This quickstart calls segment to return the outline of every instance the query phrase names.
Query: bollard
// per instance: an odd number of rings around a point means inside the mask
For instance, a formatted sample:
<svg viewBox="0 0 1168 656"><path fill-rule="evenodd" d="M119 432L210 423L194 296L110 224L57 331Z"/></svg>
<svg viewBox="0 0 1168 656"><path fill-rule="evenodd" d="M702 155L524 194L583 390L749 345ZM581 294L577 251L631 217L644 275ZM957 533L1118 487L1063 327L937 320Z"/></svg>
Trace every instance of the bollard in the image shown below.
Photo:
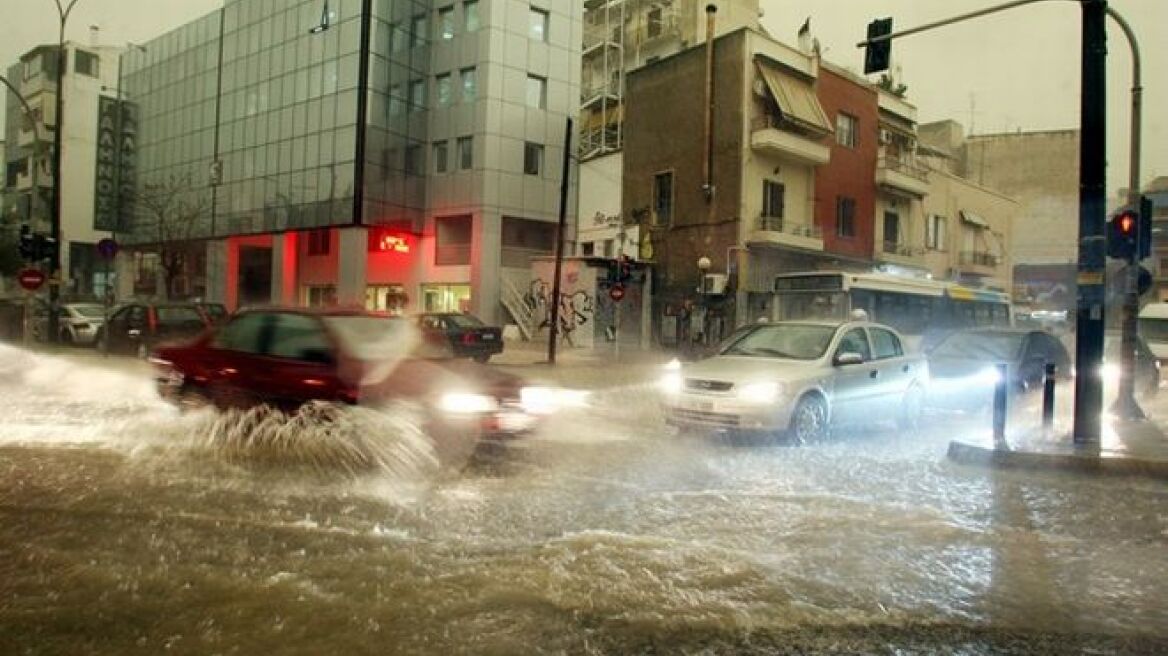
<svg viewBox="0 0 1168 656"><path fill-rule="evenodd" d="M1044 386L1042 412L1042 425L1045 431L1053 428L1055 397L1056 367L1054 363L1046 363L1044 371Z"/></svg>
<svg viewBox="0 0 1168 656"><path fill-rule="evenodd" d="M996 364L998 375L994 391L993 408L993 437L995 450L1004 450L1008 448L1005 438L1006 412L1008 383L1008 364Z"/></svg>

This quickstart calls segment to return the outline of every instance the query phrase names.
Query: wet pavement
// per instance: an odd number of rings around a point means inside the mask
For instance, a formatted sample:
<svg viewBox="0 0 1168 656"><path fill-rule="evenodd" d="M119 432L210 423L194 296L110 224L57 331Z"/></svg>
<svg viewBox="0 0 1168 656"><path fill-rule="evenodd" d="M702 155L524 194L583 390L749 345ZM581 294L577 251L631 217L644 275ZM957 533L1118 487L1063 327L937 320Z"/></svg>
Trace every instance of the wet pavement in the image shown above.
<svg viewBox="0 0 1168 656"><path fill-rule="evenodd" d="M607 653L1051 653L1164 653L1168 648L1168 490L1159 480L966 467L945 458L950 439L980 429L956 420L937 420L920 436L873 429L812 448L725 445L717 440L680 438L664 427L656 409L651 366L555 374L595 388L589 406L556 417L534 439L453 462L439 460L406 409L327 416L319 423L268 416L178 415L155 399L138 363L78 363L0 350L0 532L0 654L34 654Z"/></svg>

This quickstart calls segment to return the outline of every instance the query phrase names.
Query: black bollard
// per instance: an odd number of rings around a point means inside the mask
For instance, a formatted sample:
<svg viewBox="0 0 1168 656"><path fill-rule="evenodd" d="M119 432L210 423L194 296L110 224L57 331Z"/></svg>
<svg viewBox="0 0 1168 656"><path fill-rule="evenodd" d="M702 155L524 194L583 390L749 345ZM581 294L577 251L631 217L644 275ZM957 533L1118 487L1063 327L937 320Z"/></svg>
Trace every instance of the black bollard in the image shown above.
<svg viewBox="0 0 1168 656"><path fill-rule="evenodd" d="M1055 363L1046 363L1044 373L1044 387L1042 413L1042 425L1045 430L1049 430L1053 425L1055 400L1056 367Z"/></svg>
<svg viewBox="0 0 1168 656"><path fill-rule="evenodd" d="M1008 364L996 364L998 375L994 391L993 408L993 437L995 450L1004 450L1008 448L1005 437L1008 379Z"/></svg>

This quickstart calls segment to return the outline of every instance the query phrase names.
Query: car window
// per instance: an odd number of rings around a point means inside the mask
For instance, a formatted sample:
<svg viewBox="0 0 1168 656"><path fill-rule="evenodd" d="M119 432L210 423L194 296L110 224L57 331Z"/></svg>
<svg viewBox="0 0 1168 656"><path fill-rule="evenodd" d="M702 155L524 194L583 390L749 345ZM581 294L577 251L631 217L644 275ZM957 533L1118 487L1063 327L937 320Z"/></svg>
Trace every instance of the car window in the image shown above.
<svg viewBox="0 0 1168 656"><path fill-rule="evenodd" d="M69 310L74 312L81 317L96 318L104 317L105 308L103 306L95 304L77 304L67 306Z"/></svg>
<svg viewBox="0 0 1168 656"><path fill-rule="evenodd" d="M848 330L841 339L837 354L848 353L857 353L861 355L864 361L868 361L872 359L872 354L864 330L860 328L855 328Z"/></svg>
<svg viewBox="0 0 1168 656"><path fill-rule="evenodd" d="M738 355L756 357L772 357L811 360L821 357L826 351L835 329L829 325L779 324L755 326L728 342L720 353L724 355Z"/></svg>
<svg viewBox="0 0 1168 656"><path fill-rule="evenodd" d="M330 363L334 361L332 345L320 321L313 317L294 313L274 314L275 320L267 352L270 356L317 363Z"/></svg>
<svg viewBox="0 0 1168 656"><path fill-rule="evenodd" d="M444 330L444 324L441 317L433 316L424 316L421 321L421 325L424 329L439 330Z"/></svg>
<svg viewBox="0 0 1168 656"><path fill-rule="evenodd" d="M381 360L399 359L406 356L419 342L418 331L414 325L402 319L388 317L356 315L352 316L329 316L324 318L325 324L329 327L348 353L359 359L372 361Z"/></svg>
<svg viewBox="0 0 1168 656"><path fill-rule="evenodd" d="M452 328L472 328L485 326L485 324L475 316L467 314L462 314L458 315L448 315L446 318L447 325Z"/></svg>
<svg viewBox="0 0 1168 656"><path fill-rule="evenodd" d="M246 313L236 317L225 325L217 332L212 340L212 347L225 350L257 354L262 353L265 344L270 336L272 319L271 315L266 313Z"/></svg>
<svg viewBox="0 0 1168 656"><path fill-rule="evenodd" d="M195 306L160 306L156 308L157 319L160 326L171 327L189 327L206 325L203 317Z"/></svg>
<svg viewBox="0 0 1168 656"><path fill-rule="evenodd" d="M958 332L950 335L932 350L931 356L1004 362L1013 361L1020 356L1025 333L965 332Z"/></svg>
<svg viewBox="0 0 1168 656"><path fill-rule="evenodd" d="M876 328L870 328L869 333L872 343L873 354L876 359L881 359L897 357L903 355L903 350L899 338L894 334L886 329Z"/></svg>
<svg viewBox="0 0 1168 656"><path fill-rule="evenodd" d="M145 307L138 305L128 307L127 311L126 320L130 325L143 325L146 321L146 311Z"/></svg>

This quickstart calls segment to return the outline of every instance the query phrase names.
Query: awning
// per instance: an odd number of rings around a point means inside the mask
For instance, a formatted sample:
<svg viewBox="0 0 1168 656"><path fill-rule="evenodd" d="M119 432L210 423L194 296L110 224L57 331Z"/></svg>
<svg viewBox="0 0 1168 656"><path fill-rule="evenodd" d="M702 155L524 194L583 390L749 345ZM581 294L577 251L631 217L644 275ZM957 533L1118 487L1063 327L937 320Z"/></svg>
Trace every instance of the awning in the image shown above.
<svg viewBox="0 0 1168 656"><path fill-rule="evenodd" d="M785 118L807 129L827 133L834 131L810 84L782 71L779 67L757 58L755 63L769 91Z"/></svg>
<svg viewBox="0 0 1168 656"><path fill-rule="evenodd" d="M961 210L960 213L963 222L980 227L987 230L991 228L990 224L981 216L973 212L966 210Z"/></svg>

